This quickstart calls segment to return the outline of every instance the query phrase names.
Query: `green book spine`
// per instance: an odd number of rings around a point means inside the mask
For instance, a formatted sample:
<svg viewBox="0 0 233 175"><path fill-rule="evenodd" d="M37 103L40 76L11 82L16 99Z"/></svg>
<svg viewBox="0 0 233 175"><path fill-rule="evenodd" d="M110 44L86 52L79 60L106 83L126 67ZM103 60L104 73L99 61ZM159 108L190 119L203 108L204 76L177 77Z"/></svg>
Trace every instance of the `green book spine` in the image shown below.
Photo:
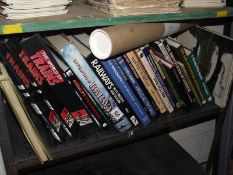
<svg viewBox="0 0 233 175"><path fill-rule="evenodd" d="M184 64L178 61L178 63L185 77L185 78L190 86L192 92L194 96L197 101L198 104L201 105L202 105L201 99L199 97L197 93L197 92L192 84L192 81L188 74L188 72L185 67Z"/></svg>
<svg viewBox="0 0 233 175"><path fill-rule="evenodd" d="M177 92L177 90L174 85L169 75L169 74L161 62L159 61L157 62L156 60L155 65L156 63L157 67L159 67L158 69L162 71L161 75L162 74L164 75L164 79L165 78L171 92L176 100L176 104L177 108L178 108L185 105L184 101L182 100Z"/></svg>
<svg viewBox="0 0 233 175"><path fill-rule="evenodd" d="M180 52L180 57L187 71L187 73L191 80L191 83L194 87L194 91L196 91L196 92L200 98L202 104L205 104L206 103L206 99L205 99L203 94L199 85L196 77L192 69L190 64L189 63L187 54L186 54L184 49L182 45L181 44L179 48L178 49L179 54Z"/></svg>
<svg viewBox="0 0 233 175"><path fill-rule="evenodd" d="M212 101L212 96L207 85L205 80L202 75L198 65L195 58L194 54L191 52L188 56L188 60L191 67L194 73L195 77L196 77L201 90L205 98L208 102Z"/></svg>

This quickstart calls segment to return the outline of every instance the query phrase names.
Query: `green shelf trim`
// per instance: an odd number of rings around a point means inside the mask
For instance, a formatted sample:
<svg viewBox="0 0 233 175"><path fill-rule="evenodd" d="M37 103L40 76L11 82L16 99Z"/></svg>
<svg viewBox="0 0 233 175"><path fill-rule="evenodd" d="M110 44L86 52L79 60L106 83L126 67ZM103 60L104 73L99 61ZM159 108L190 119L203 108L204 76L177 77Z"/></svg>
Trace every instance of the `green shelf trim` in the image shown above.
<svg viewBox="0 0 233 175"><path fill-rule="evenodd" d="M60 18L55 18L53 21L53 17L43 18L46 20L39 20L35 19L28 22L20 21L15 23L10 20L8 21L4 21L5 24L0 25L0 35L9 34L19 33L34 32L67 29L79 28L96 27L103 26L116 25L130 23L153 22L175 21L182 20L205 19L211 18L232 17L233 15L233 7L224 7L226 8L214 9L209 9L193 10L187 9L180 13L156 14L147 15L133 16L112 17L108 15L101 17L93 17L95 16L90 17L83 15L79 16L79 13L76 17L72 16L73 17L60 16Z"/></svg>

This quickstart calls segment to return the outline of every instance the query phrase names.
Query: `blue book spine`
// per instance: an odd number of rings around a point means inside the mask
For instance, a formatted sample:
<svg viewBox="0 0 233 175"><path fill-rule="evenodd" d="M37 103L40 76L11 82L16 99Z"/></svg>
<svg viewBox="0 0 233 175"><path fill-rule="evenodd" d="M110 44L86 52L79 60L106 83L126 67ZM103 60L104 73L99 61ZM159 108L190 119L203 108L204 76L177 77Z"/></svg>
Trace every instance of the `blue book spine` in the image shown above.
<svg viewBox="0 0 233 175"><path fill-rule="evenodd" d="M102 108L105 112L110 118L110 119L118 131L122 132L126 131L131 127L131 123L129 121L108 92L101 82L80 53L78 49L71 43L67 43L63 48L61 52L60 53L65 61L73 71L74 73L79 79L87 90L95 100Z"/></svg>
<svg viewBox="0 0 233 175"><path fill-rule="evenodd" d="M150 116L153 118L158 115L158 114L155 109L151 102L150 102L148 98L141 87L133 73L128 65L122 56L120 56L116 58L116 60L120 67L124 73L124 74L128 80L130 82L136 93L141 100L141 101L147 110Z"/></svg>
<svg viewBox="0 0 233 175"><path fill-rule="evenodd" d="M120 90L122 94L130 105L131 107L134 111L138 119L139 119L143 126L146 126L151 123L151 121L149 117L145 111L142 105L138 99L137 98L129 84L121 69L117 63L115 59L109 59L107 60L101 61L101 63L106 71L112 79L112 80L119 89Z"/></svg>
<svg viewBox="0 0 233 175"><path fill-rule="evenodd" d="M165 93L173 108L175 108L176 105L175 105L174 101L171 96L170 93L167 88L161 76L157 67L154 63L148 50L145 46L142 50L145 55L147 60L151 67L154 73L157 77L159 82L163 88L163 89Z"/></svg>

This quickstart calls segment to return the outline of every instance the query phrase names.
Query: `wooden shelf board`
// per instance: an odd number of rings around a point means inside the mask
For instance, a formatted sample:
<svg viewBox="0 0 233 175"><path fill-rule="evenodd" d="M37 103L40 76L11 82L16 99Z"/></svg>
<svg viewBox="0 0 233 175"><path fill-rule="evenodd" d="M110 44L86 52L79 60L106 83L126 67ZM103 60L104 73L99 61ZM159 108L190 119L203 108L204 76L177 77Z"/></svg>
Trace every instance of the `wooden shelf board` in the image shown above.
<svg viewBox="0 0 233 175"><path fill-rule="evenodd" d="M16 20L8 20L0 19L0 35L7 34L33 32L53 30L67 29L80 28L92 27L103 26L116 25L129 23L152 22L171 21L197 19L217 18L228 17L233 17L233 8L231 7L218 8L198 9L182 9L182 12L178 13L154 14L148 15L128 16L114 17L109 14L104 13L91 8L89 7L75 3L69 7L69 11L68 14L55 16L34 18L30 19Z"/></svg>
<svg viewBox="0 0 233 175"><path fill-rule="evenodd" d="M55 161L51 161L44 164L46 165L39 165L36 157L32 153L28 158L28 160L23 159L16 162L17 169L25 169L33 167L39 167L44 166L55 163L61 161L65 159L70 159L85 156L111 148L133 142L137 140L144 139L152 135L157 135L163 133L167 133L178 128L181 128L195 124L212 119L217 117L221 109L215 105L211 104L208 104L200 108L201 107L196 106L189 109L185 108L178 110L171 114L165 114L160 116L159 118L146 128L140 127L134 128L127 132L123 133L119 133L114 130L103 131L99 133L92 135L86 139L79 139L79 138L67 140L66 143L50 147L51 153ZM28 153L20 153L22 154L29 155Z"/></svg>

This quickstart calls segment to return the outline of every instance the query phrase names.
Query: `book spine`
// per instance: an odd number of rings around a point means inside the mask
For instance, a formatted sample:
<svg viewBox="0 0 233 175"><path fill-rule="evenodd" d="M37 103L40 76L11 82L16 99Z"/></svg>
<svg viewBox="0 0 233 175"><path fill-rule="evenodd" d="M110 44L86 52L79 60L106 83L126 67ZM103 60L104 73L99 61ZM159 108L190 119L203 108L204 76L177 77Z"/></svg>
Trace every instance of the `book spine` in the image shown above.
<svg viewBox="0 0 233 175"><path fill-rule="evenodd" d="M171 59L174 64L175 69L174 69L175 71L173 72L177 72L178 75L181 80L183 87L185 91L186 92L184 96L183 95L186 104L188 105L192 103L193 101L193 95L191 91L191 89L186 80L185 77L182 72L180 67L179 66L177 62L177 60L174 54L174 52L171 48L169 44L165 40L164 44L167 49Z"/></svg>
<svg viewBox="0 0 233 175"><path fill-rule="evenodd" d="M112 97L123 112L128 119L130 119L131 123L135 126L136 126L140 123L139 122L135 116L135 113L132 108L128 102L125 98L123 94L117 86L109 72L104 68L104 64L92 55L87 56L85 59L88 64L92 69L95 73L106 89Z"/></svg>
<svg viewBox="0 0 233 175"><path fill-rule="evenodd" d="M142 81L144 85L147 89L147 91L151 96L153 100L157 106L161 114L166 112L166 110L165 106L159 95L157 90L154 86L149 78L147 73L139 59L134 51L131 51L126 53L126 58L125 56L126 61L131 63L138 75Z"/></svg>
<svg viewBox="0 0 233 175"><path fill-rule="evenodd" d="M192 80L195 91L196 90L202 104L205 104L206 102L206 101L202 92L199 85L197 80L192 69L190 64L189 63L187 54L186 54L184 49L182 45L180 45L179 49L178 47L178 51L180 54L180 59L182 59L182 63L183 62L188 74L189 75L191 80Z"/></svg>
<svg viewBox="0 0 233 175"><path fill-rule="evenodd" d="M80 80L86 89L103 109L110 118L112 122L118 131L123 132L128 130L131 126L131 124L117 105L108 92L104 87L96 75L89 66L83 57L77 49L72 43L67 43L64 47L60 53L63 57L65 61L69 66L73 72Z"/></svg>
<svg viewBox="0 0 233 175"><path fill-rule="evenodd" d="M191 90L192 91L194 96L197 101L198 104L201 105L202 105L202 103L199 97L198 96L196 89L195 91L193 84L192 86L192 81L190 77L189 78L187 70L182 62L178 61L178 63L187 81L190 86Z"/></svg>
<svg viewBox="0 0 233 175"><path fill-rule="evenodd" d="M144 127L151 123L151 121L140 102L137 98L134 92L130 86L128 82L121 69L117 63L115 59L107 59L109 60L101 61L101 63L104 68L112 79L116 85L120 90L127 101L130 105L134 112L137 117Z"/></svg>
<svg viewBox="0 0 233 175"><path fill-rule="evenodd" d="M170 77L168 71L166 70L170 68L165 67L161 62L160 60L157 60L152 50L149 47L149 51L152 58L157 67L160 72L163 79L167 86L170 90L170 91L173 95L176 100L176 107L178 108L184 105L184 103L177 91L177 90L175 86L175 85Z"/></svg>
<svg viewBox="0 0 233 175"><path fill-rule="evenodd" d="M134 75L133 71L130 68L123 57L124 56L120 56L116 58L117 63L118 63L122 70L134 89L140 99L150 116L151 117L153 118L157 116L157 113L154 106L153 105L150 101L146 94L139 83Z"/></svg>
<svg viewBox="0 0 233 175"><path fill-rule="evenodd" d="M14 84L18 89L28 106L32 106L31 107L35 113L36 114L37 114L44 123L52 135L58 142L62 142L65 138L65 134L62 129L61 126L70 134L69 130L67 128L55 114L53 111L48 111L38 98L34 98L36 94L31 92L30 88L31 84L31 81L16 62L15 61L13 55L12 56L5 45L1 44L0 47L0 53L2 60L11 76L12 81Z"/></svg>
<svg viewBox="0 0 233 175"><path fill-rule="evenodd" d="M188 57L188 60L191 67L195 75L195 76L197 79L202 92L203 92L205 98L208 102L212 101L212 96L207 85L205 80L202 75L198 65L195 58L194 54L191 52Z"/></svg>
<svg viewBox="0 0 233 175"><path fill-rule="evenodd" d="M12 53L16 53L15 61L20 65L22 69L32 81L32 85L36 90L36 92L44 98L44 101L49 108L55 111L70 130L72 133L72 135L76 135L79 131L79 129L78 125L75 121L75 120L71 115L65 106L58 101L55 97L54 93L51 90L46 84L43 77L40 72L30 59L28 55L25 52L20 46L19 43L13 40L8 40L7 44L8 48L12 48Z"/></svg>
<svg viewBox="0 0 233 175"><path fill-rule="evenodd" d="M30 60L40 72L46 82L46 83L56 96L57 100L59 100L65 106L68 113L73 117L80 127L81 134L85 135L97 131L97 125L93 119L92 115L88 109L86 109L83 103L74 89L68 82L64 76L61 72L62 72L59 67L54 60L54 57L48 47L44 43L43 39L38 35L34 35L34 36L20 43L23 48L28 55Z"/></svg>
<svg viewBox="0 0 233 175"><path fill-rule="evenodd" d="M164 104L165 104L166 108L170 113L173 112L174 108L173 105L168 97L168 91L164 91L168 89L165 87L161 77L159 73L157 68L153 67L151 59L149 53L146 52L145 47L140 47L142 48L136 49L136 52L144 67L148 74L154 85L157 89L161 98L162 99Z"/></svg>
<svg viewBox="0 0 233 175"><path fill-rule="evenodd" d="M92 112L94 116L94 117L97 121L95 122L99 123L100 126L104 128L108 126L109 125L109 121L107 119L105 115L102 111L102 110L95 102L87 92L84 88L80 81L79 80L73 73L69 68L65 73L73 85L77 90L82 98L84 102L89 108Z"/></svg>

